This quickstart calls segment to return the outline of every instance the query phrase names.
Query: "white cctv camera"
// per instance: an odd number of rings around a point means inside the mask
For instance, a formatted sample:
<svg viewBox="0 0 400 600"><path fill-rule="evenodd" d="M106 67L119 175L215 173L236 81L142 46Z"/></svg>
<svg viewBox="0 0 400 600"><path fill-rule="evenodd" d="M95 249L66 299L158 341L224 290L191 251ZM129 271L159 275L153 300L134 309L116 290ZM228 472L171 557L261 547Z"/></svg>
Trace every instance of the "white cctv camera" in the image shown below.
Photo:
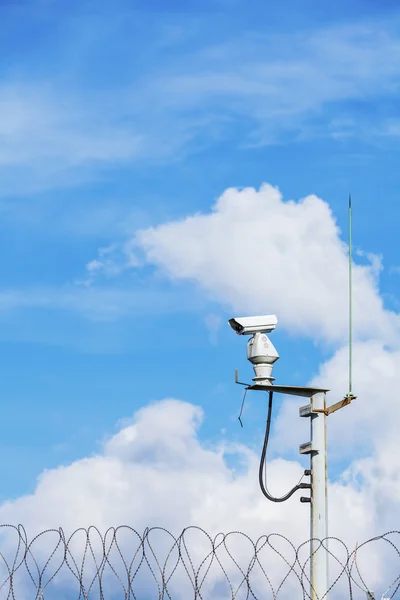
<svg viewBox="0 0 400 600"><path fill-rule="evenodd" d="M247 358L253 365L255 376L253 380L255 384L271 385L274 379L272 376L273 365L280 356L266 334L274 330L277 323L277 318L274 314L265 316L234 318L230 319L229 323L233 330L239 335L252 335L247 345Z"/></svg>
<svg viewBox="0 0 400 600"><path fill-rule="evenodd" d="M233 318L228 321L233 330L239 335L252 335L256 333L269 333L275 329L277 322L277 317L274 315L267 315L263 316Z"/></svg>

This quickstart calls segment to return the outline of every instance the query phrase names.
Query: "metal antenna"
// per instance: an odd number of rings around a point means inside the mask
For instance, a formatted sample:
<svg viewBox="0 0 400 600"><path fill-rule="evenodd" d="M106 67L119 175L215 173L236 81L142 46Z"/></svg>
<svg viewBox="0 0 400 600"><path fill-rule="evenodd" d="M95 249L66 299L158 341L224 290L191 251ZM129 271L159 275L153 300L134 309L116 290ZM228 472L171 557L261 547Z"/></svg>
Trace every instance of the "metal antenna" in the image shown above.
<svg viewBox="0 0 400 600"><path fill-rule="evenodd" d="M352 298L352 209L351 196L349 193L348 217L349 251L349 395L352 395L352 344L353 340L352 329L352 319L353 315Z"/></svg>
<svg viewBox="0 0 400 600"><path fill-rule="evenodd" d="M355 397L352 392L353 366L353 306L352 263L353 258L352 239L352 205L351 194L349 194L348 213L348 227L349 249L349 260L348 273L349 281L348 285L349 299L349 366L348 364L349 372L349 388L346 397L350 400L354 399Z"/></svg>

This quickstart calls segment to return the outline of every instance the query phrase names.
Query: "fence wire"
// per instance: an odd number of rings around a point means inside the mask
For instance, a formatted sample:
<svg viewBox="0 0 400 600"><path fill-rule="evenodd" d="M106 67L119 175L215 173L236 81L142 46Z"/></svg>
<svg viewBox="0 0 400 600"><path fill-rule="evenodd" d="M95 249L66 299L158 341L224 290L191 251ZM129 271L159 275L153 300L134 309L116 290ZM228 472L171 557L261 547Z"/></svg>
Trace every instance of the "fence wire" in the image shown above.
<svg viewBox="0 0 400 600"><path fill-rule="evenodd" d="M82 528L67 536L63 529L48 529L29 539L23 526L2 525L0 529L0 599L15 600L87 600L91 599L110 600L182 600L263 600L272 599L291 600L311 598L309 571L312 558L310 540L296 546L285 536L277 534L264 535L255 540L243 533L236 531L211 537L206 531L197 527L186 528L177 536L163 528L155 527L141 533L128 526L113 527L102 533L96 527ZM400 569L399 532L392 531L356 545L351 551L342 540L332 537L318 542L316 552L326 552L329 558L329 586L323 598L381 598L385 599L397 597L400 585Z"/></svg>

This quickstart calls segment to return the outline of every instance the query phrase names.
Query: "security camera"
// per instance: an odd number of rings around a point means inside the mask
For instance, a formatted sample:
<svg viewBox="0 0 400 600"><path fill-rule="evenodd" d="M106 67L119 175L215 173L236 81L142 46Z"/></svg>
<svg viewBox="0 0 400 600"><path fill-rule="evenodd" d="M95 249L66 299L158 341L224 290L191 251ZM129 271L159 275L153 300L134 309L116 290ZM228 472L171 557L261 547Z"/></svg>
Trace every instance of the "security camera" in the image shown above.
<svg viewBox="0 0 400 600"><path fill-rule="evenodd" d="M247 347L247 358L253 365L255 376L253 380L255 384L271 385L274 379L272 376L273 365L280 356L266 334L274 330L277 323L277 317L273 315L264 316L233 318L229 320L229 324L238 335L248 335L252 336L248 342Z"/></svg>
<svg viewBox="0 0 400 600"><path fill-rule="evenodd" d="M268 333L274 330L277 324L277 317L274 315L264 315L266 316L261 316L233 318L229 320L229 324L234 331L239 335L253 335L256 333Z"/></svg>

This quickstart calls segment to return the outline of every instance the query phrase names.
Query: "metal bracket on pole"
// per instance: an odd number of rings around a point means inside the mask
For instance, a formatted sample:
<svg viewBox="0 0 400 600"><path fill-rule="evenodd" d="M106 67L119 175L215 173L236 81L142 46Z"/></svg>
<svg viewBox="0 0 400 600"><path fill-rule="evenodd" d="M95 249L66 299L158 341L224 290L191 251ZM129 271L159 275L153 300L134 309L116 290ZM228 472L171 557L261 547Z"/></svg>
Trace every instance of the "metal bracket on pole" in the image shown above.
<svg viewBox="0 0 400 600"><path fill-rule="evenodd" d="M307 442L302 444L299 446L299 453L302 454L310 454L314 451L312 447L312 443L311 442Z"/></svg>
<svg viewBox="0 0 400 600"><path fill-rule="evenodd" d="M299 408L299 416L302 417L311 417L312 413L312 408L311 404L309 404Z"/></svg>
<svg viewBox="0 0 400 600"><path fill-rule="evenodd" d="M235 369L235 383L241 385L248 387L246 388L250 387L250 384L239 381L239 378L238 369Z"/></svg>
<svg viewBox="0 0 400 600"><path fill-rule="evenodd" d="M357 397L353 395L347 395L344 399L336 403L325 409L318 409L312 408L311 404L304 406L299 409L299 417L311 417L313 413L321 413L327 416L348 405Z"/></svg>
<svg viewBox="0 0 400 600"><path fill-rule="evenodd" d="M347 394L344 399L332 405L326 409L326 414L329 415L344 407L348 405L357 397L351 394Z"/></svg>

